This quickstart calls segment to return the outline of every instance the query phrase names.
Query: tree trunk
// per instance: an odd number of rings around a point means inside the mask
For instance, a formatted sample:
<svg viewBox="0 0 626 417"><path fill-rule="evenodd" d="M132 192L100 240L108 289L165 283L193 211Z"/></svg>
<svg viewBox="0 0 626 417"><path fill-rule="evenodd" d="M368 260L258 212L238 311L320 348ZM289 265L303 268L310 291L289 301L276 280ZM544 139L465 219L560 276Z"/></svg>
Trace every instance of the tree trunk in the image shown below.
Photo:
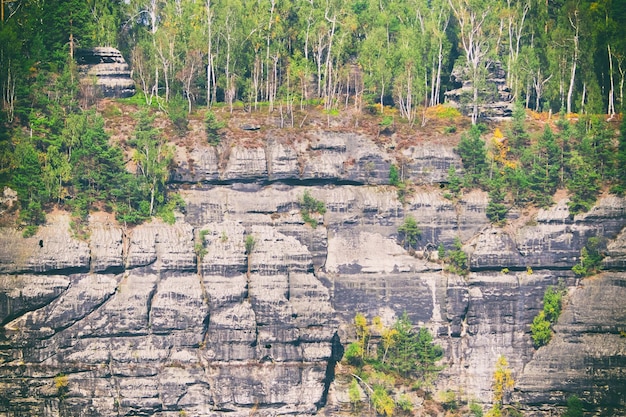
<svg viewBox="0 0 626 417"><path fill-rule="evenodd" d="M607 112L612 118L615 114L614 95L614 85L613 66L613 62L612 57L611 48L610 44L607 44L608 53L609 61L609 69L610 85L610 89L608 95L608 107Z"/></svg>
<svg viewBox="0 0 626 417"><path fill-rule="evenodd" d="M568 91L567 96L567 106L566 110L568 114L572 112L572 103L573 93L575 82L575 78L577 66L578 56L579 43L578 28L578 12L577 9L574 14L576 21L576 25L570 16L569 18L571 26L574 28L575 32L574 39L574 46L572 64L571 69L570 82Z"/></svg>

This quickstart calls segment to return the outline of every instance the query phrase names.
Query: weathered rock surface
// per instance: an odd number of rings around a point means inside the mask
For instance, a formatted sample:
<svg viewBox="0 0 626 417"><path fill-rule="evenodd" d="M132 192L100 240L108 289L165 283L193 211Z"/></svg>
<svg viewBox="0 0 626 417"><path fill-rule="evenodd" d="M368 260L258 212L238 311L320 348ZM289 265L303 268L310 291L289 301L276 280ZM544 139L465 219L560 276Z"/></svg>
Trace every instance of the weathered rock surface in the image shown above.
<svg viewBox="0 0 626 417"><path fill-rule="evenodd" d="M104 97L115 97L120 98L129 97L135 94L135 84L131 77L130 69L120 51L111 47L97 47L93 48L76 50L76 60L79 66L79 70L81 74L81 82L87 86L95 84Z"/></svg>
<svg viewBox="0 0 626 417"><path fill-rule="evenodd" d="M481 84L478 94L480 98L479 113L479 118L495 120L512 117L513 109L513 95L509 87L506 83L506 72L503 68L501 62L495 61L490 61L487 66L487 75ZM445 92L446 102L460 109L463 114L470 115L473 111L472 107L473 85L471 77L468 70L460 65L456 65L451 74L451 81L459 87Z"/></svg>
<svg viewBox="0 0 626 417"><path fill-rule="evenodd" d="M445 350L444 367L435 389L452 389L489 403L493 371L498 355L506 356L518 381L511 401L520 401L528 415L546 415L572 392L587 402L592 410L610 409L613 415L624 415L625 338L624 281L626 201L615 197L603 197L590 213L570 217L565 199L523 224L494 228L486 218L487 194L478 190L453 201L445 198L439 187L422 187L399 202L396 188L387 186L389 165L396 162L366 136L319 132L292 143L269 137L262 147L177 148L178 168L172 177L187 205L172 226L156 220L128 230L97 216L89 219L89 241L78 240L69 230L69 215L53 214L33 238L23 239L17 230L3 228L0 237L0 415L145 416L211 416L338 415L349 407L342 383L333 383L334 367L350 337L355 312L381 317L388 326L405 311L414 323L428 327ZM461 166L450 147L431 144L404 149L401 163L406 177L419 184L445 183L449 166ZM530 323L541 308L545 288L563 282L571 291L551 344L535 351L530 335ZM570 272L589 236L602 236L608 241L605 267L614 271L581 281ZM463 240L472 271L466 278L446 272L435 256L440 243L450 251L456 236ZM302 220L299 201L306 190L328 208L315 228ZM397 230L408 215L415 218L422 232L414 252L408 253ZM255 242L248 252L245 241L251 235Z"/></svg>
<svg viewBox="0 0 626 417"><path fill-rule="evenodd" d="M626 296L626 281L623 273L606 272L596 277L584 280L580 285L570 290L566 306L554 328L555 334L549 344L540 348L526 365L517 383L518 397L527 404L541 407L545 403L563 402L571 395L578 395L593 407L601 410L607 415L624 415L624 394L626 390L626 375L623 370L626 365L626 304L624 300Z"/></svg>

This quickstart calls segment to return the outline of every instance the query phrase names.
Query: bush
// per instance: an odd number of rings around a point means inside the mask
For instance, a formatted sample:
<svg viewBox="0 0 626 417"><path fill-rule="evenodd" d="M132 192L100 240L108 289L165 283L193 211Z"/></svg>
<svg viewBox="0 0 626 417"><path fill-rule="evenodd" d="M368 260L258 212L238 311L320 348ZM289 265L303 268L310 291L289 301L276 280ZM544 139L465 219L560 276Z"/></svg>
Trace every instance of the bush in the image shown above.
<svg viewBox="0 0 626 417"><path fill-rule="evenodd" d="M565 288L560 285L559 287L549 286L544 294L543 304L543 308L533 320L531 327L531 335L535 347L538 348L545 345L551 340L552 332L551 325L557 321L560 315L562 306L562 298L566 293Z"/></svg>
<svg viewBox="0 0 626 417"><path fill-rule="evenodd" d="M344 353L344 359L350 364L354 366L360 366L362 363L363 354L363 350L359 342L354 342L349 344Z"/></svg>
<svg viewBox="0 0 626 417"><path fill-rule="evenodd" d="M389 174L389 184L393 186L398 186L400 183L400 177L398 168L395 164L391 164L393 165L390 165Z"/></svg>
<svg viewBox="0 0 626 417"><path fill-rule="evenodd" d="M318 224L317 220L310 215L313 213L317 213L321 215L325 214L326 208L324 202L316 199L310 195L309 191L305 191L303 195L299 200L299 203L301 207L300 211L304 222L310 225L311 227L316 228Z"/></svg>
<svg viewBox="0 0 626 417"><path fill-rule="evenodd" d="M552 335L550 322L546 319L544 311L540 311L538 315L533 319L531 326L531 335L535 348L538 348L547 344L550 340Z"/></svg>
<svg viewBox="0 0 626 417"><path fill-rule="evenodd" d="M576 275L585 277L593 275L597 273L601 270L601 265L603 257L602 251L606 243L601 239L597 237L590 237L581 251L580 262L573 267L572 270Z"/></svg>
<svg viewBox="0 0 626 417"><path fill-rule="evenodd" d="M567 398L567 409L563 416L564 417L583 417L583 402L575 395L573 395Z"/></svg>
<svg viewBox="0 0 626 417"><path fill-rule="evenodd" d="M463 275L467 275L469 271L467 263L467 255L462 249L462 244L459 238L456 236L454 243L454 250L448 252L448 260L449 264L447 268L448 271L456 274Z"/></svg>
<svg viewBox="0 0 626 417"><path fill-rule="evenodd" d="M470 401L469 408L470 412L472 413L474 417L483 417L483 411L481 406L477 403L473 401L471 403Z"/></svg>

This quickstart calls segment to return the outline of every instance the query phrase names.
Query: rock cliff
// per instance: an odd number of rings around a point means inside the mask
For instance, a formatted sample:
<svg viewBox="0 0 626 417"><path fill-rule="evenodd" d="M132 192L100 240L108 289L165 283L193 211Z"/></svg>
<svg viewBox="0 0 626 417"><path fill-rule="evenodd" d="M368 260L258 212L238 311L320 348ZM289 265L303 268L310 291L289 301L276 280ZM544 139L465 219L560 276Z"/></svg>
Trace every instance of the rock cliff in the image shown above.
<svg viewBox="0 0 626 417"><path fill-rule="evenodd" d="M349 406L334 379L335 366L351 336L350 323L357 311L390 324L405 311L415 323L429 327L445 350L436 390L452 389L486 403L490 402L492 374L498 355L507 357L517 382L511 401L518 401L527 415L547 415L571 394L579 395L593 410L626 415L626 312L624 308L626 200L607 195L587 214L570 216L565 198L553 207L528 216L511 215L509 227L496 228L486 219L487 194L476 190L453 201L445 198L438 184L447 180L448 167L462 165L450 145L418 144L393 154L364 134L319 131L294 141L263 133L263 145L224 144L220 147L179 147L170 186L178 189L187 205L171 226L157 220L128 230L103 215L91 216L87 241L72 236L68 214L54 213L34 237L23 239L17 230L3 228L0 236L0 415L155 416L341 415ZM544 289L562 281L570 290L551 344L535 351L530 336L530 324L542 305ZM606 273L581 281L570 272L589 236L608 238ZM460 237L470 258L471 272L466 278L446 272L435 256L439 243L450 249L455 237ZM423 234L414 255L404 249L396 231L408 214L416 219ZM328 207L315 228L303 221L298 202L305 190ZM395 188L386 185L390 163L402 165L404 177L421 186L401 202ZM246 237L254 238L253 250L246 250Z"/></svg>
<svg viewBox="0 0 626 417"><path fill-rule="evenodd" d="M131 76L131 72L129 67L119 50L111 47L97 47L88 49L79 49L76 53L76 60L79 66L79 70L81 77L81 83L86 90L94 85L98 93L105 97L116 97L120 98L129 97L135 94L135 85Z"/></svg>

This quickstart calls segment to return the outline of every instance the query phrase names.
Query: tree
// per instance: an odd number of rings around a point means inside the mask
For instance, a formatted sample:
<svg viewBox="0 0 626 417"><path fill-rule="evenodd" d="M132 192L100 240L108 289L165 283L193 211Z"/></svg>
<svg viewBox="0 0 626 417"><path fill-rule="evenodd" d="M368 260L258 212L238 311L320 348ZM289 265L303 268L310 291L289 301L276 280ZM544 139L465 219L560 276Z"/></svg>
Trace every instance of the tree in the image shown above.
<svg viewBox="0 0 626 417"><path fill-rule="evenodd" d="M402 242L407 245L409 249L415 249L417 242L421 237L422 232L419 228L415 219L415 218L409 215L405 219L402 225L398 228L398 232L402 237Z"/></svg>
<svg viewBox="0 0 626 417"><path fill-rule="evenodd" d="M504 203L506 195L504 189L504 180L498 169L496 170L490 183L489 202L485 212L487 216L493 223L501 223L505 218L509 208Z"/></svg>
<svg viewBox="0 0 626 417"><path fill-rule="evenodd" d="M515 382L512 376L512 372L505 357L501 355L498 358L493 376L493 381L492 385L493 391L493 408L489 411L488 416L499 416L507 396L511 391L515 384Z"/></svg>
<svg viewBox="0 0 626 417"><path fill-rule="evenodd" d="M491 3L481 0L449 0L452 11L457 21L459 28L458 34L464 54L464 64L468 70L472 87L472 109L471 118L473 126L477 123L479 116L479 93L480 85L485 74L487 63L485 59L491 47L490 43L491 35L488 30L489 22L491 15Z"/></svg>
<svg viewBox="0 0 626 417"><path fill-rule="evenodd" d="M532 192L531 197L534 203L542 207L549 206L552 202L552 196L556 190L559 184L559 175L561 168L561 153L559 147L557 146L555 136L549 126L546 126L542 135L538 137L536 144L532 147L532 153L526 154L524 164L529 167L529 172L527 177L529 181L529 186Z"/></svg>
<svg viewBox="0 0 626 417"><path fill-rule="evenodd" d="M593 275L599 272L602 267L603 251L605 248L605 244L604 240L598 237L590 237L585 245L581 250L580 262L573 267L572 270L576 275L585 277Z"/></svg>
<svg viewBox="0 0 626 417"><path fill-rule="evenodd" d="M486 158L485 142L481 138L481 131L478 126L473 125L467 134L463 134L457 148L457 150L462 160L465 171L464 179L466 184L471 185L480 185L484 178L484 173L487 167Z"/></svg>
<svg viewBox="0 0 626 417"><path fill-rule="evenodd" d="M135 150L133 159L137 166L137 174L142 180L142 184L147 190L149 197L149 206L148 215L151 216L155 213L155 206L161 206L165 203L166 197L166 190L165 183L169 176L169 168L173 158L173 150L166 143L165 139L157 129L153 127L154 117L150 116L147 111L140 111L137 116L137 123L134 133L134 137L128 142Z"/></svg>
<svg viewBox="0 0 626 417"><path fill-rule="evenodd" d="M620 134L618 138L618 146L616 160L616 177L615 184L612 189L612 191L622 196L626 191L626 116L622 121L620 125Z"/></svg>
<svg viewBox="0 0 626 417"><path fill-rule="evenodd" d="M572 395L567 398L567 408L565 412L561 417L583 417L584 413L584 408L583 403L578 396Z"/></svg>
<svg viewBox="0 0 626 417"><path fill-rule="evenodd" d="M413 375L423 380L438 370L433 366L443 355L443 351L440 346L434 344L432 336L427 328L421 328L416 331L406 313L404 313L396 322L394 326L395 333L394 338L394 343L387 349L388 363L390 367L401 375L407 377Z"/></svg>
<svg viewBox="0 0 626 417"><path fill-rule="evenodd" d="M205 129L207 136L208 143L212 146L216 146L221 143L221 139L220 130L225 127L225 123L218 120L215 115L212 111L208 110L205 116Z"/></svg>
<svg viewBox="0 0 626 417"><path fill-rule="evenodd" d="M367 324L367 321L364 315L360 313L355 314L354 322L356 333L357 339L360 346L361 360L365 359L367 345L371 332Z"/></svg>
<svg viewBox="0 0 626 417"><path fill-rule="evenodd" d="M299 200L301 208L300 211L304 222L310 224L313 228L317 228L318 222L315 218L311 217L311 214L316 213L322 215L326 213L326 208L324 202L320 200L315 199L307 189Z"/></svg>
<svg viewBox="0 0 626 417"><path fill-rule="evenodd" d="M449 264L447 268L448 271L461 275L465 275L468 273L467 256L462 249L462 244L461 240L456 236L453 245L454 249L448 252L448 258Z"/></svg>
<svg viewBox="0 0 626 417"><path fill-rule="evenodd" d="M531 326L531 336L535 347L538 348L545 345L550 341L552 336L551 325L550 321L547 320L544 311L540 311L538 315L533 319Z"/></svg>

